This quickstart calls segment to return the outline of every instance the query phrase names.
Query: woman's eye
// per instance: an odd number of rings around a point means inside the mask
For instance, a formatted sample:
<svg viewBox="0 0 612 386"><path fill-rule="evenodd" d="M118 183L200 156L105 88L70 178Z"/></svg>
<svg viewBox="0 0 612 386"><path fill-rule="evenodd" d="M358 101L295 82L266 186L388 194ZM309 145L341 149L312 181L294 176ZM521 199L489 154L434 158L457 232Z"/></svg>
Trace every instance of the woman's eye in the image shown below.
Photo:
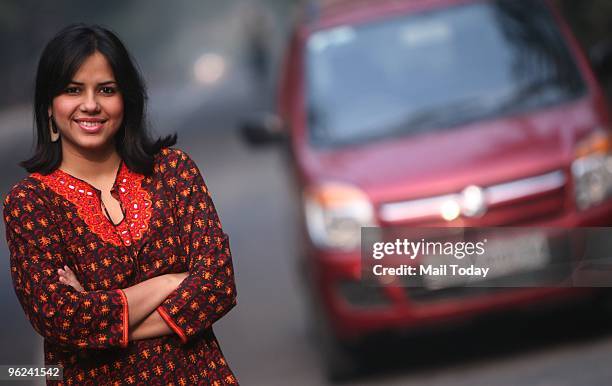
<svg viewBox="0 0 612 386"><path fill-rule="evenodd" d="M68 87L64 89L64 92L68 94L75 94L79 93L80 89L77 87Z"/></svg>
<svg viewBox="0 0 612 386"><path fill-rule="evenodd" d="M117 90L113 87L105 86L100 88L100 92L103 94L108 94L110 95L115 93L116 91Z"/></svg>

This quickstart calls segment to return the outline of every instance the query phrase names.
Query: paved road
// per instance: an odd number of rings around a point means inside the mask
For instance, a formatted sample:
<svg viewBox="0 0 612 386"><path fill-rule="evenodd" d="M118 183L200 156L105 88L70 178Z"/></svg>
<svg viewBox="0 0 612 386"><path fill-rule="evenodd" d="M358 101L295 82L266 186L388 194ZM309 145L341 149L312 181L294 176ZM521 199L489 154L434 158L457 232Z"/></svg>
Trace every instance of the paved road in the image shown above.
<svg viewBox="0 0 612 386"><path fill-rule="evenodd" d="M244 385L319 385L326 384L318 366L316 350L307 331L303 304L295 272L295 204L292 200L283 158L278 152L271 150L251 150L238 141L234 128L240 116L254 107L246 93L234 93L207 100L202 106L159 118L161 122L170 122L179 130L179 146L192 155L205 176L225 228L229 234L234 257L239 294L238 307L217 324L215 329L228 360ZM612 337L609 322L587 308L568 308L543 317L503 316L442 333L377 341L364 356L367 362L363 374L349 383L357 385L582 385L612 385ZM13 294L9 279L5 242L0 242L0 311L3 316L0 352L0 364L38 363L42 358L39 339L25 320ZM13 164L25 154L28 147L23 135L3 136L0 162L3 166L0 187L3 197L11 184L24 174Z"/></svg>

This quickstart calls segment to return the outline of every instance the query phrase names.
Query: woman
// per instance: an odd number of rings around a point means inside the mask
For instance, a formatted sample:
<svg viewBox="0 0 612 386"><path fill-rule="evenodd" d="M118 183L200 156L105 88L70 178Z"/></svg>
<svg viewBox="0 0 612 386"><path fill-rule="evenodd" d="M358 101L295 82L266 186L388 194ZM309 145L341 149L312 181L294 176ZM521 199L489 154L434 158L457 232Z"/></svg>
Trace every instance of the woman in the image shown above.
<svg viewBox="0 0 612 386"><path fill-rule="evenodd" d="M14 288L24 310L36 331L44 337L45 365L63 365L63 384L176 384L237 384L212 331L212 324L234 307L236 294L228 238L223 231L207 188L196 165L183 151L168 148L176 143L176 135L152 141L144 128L145 89L139 74L120 40L107 29L79 24L67 27L50 41L42 54L37 71L34 111L37 130L37 144L35 156L21 163L31 174L13 187L5 201L4 212Z"/></svg>

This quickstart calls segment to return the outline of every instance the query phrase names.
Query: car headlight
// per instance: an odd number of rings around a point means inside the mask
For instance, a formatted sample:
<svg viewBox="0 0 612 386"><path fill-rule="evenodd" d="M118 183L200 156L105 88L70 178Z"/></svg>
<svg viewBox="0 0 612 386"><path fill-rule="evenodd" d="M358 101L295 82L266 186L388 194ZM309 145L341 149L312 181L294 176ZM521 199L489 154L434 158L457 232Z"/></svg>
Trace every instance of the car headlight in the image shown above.
<svg viewBox="0 0 612 386"><path fill-rule="evenodd" d="M359 249L361 237L361 227L374 226L374 211L370 201L366 194L354 186L342 183L326 183L307 190L304 196L304 205L306 224L310 238L317 247L345 250Z"/></svg>
<svg viewBox="0 0 612 386"><path fill-rule="evenodd" d="M576 204L580 210L585 210L604 201L612 195L612 142L608 133L598 132L589 136L576 147L576 157L571 166L571 170L573 178Z"/></svg>

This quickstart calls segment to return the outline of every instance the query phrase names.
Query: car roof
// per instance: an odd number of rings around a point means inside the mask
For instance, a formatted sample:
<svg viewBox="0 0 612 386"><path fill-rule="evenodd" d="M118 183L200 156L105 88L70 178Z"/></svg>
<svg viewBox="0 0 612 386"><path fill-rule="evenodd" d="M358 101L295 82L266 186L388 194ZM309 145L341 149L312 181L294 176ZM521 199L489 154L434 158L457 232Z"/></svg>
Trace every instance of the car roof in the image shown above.
<svg viewBox="0 0 612 386"><path fill-rule="evenodd" d="M302 11L303 19L301 24L305 25L311 29L316 30L340 25L351 24L357 24L384 17L422 11L433 8L449 6L475 1L477 0L313 0L305 4Z"/></svg>

